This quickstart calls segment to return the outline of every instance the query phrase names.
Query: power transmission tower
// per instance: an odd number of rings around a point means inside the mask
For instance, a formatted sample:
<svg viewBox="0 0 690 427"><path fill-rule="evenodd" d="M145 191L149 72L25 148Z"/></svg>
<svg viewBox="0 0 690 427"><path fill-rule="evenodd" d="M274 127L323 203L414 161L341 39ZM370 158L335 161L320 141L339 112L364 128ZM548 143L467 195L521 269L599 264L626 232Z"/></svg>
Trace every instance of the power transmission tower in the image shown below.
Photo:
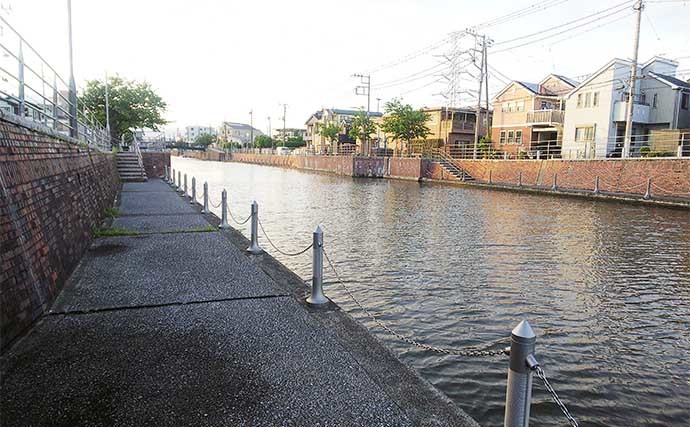
<svg viewBox="0 0 690 427"><path fill-rule="evenodd" d="M370 115L370 106L371 84L371 79L370 75L354 74L353 77L360 77L360 85L355 87L355 94L360 95L367 96L367 102L366 117L368 118ZM364 146L362 147L362 151L368 153L370 156L369 137L368 133L365 137Z"/></svg>
<svg viewBox="0 0 690 427"><path fill-rule="evenodd" d="M634 98L637 73L637 68L640 33L640 28L642 12L644 8L644 4L642 0L638 0L638 1L633 8L637 11L635 32L634 37L634 43L633 56L631 68L631 74L629 87L628 100L626 108L626 126L625 131L624 144L621 156L623 158L629 157L631 148L632 130L632 121L634 109Z"/></svg>

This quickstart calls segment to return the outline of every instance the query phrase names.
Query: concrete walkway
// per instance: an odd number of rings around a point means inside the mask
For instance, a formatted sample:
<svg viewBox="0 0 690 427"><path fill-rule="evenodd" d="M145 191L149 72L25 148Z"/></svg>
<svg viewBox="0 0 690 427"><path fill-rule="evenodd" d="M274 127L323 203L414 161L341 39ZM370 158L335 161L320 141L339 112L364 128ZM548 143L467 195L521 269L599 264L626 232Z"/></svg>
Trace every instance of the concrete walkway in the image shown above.
<svg viewBox="0 0 690 427"><path fill-rule="evenodd" d="M367 331L333 304L316 310L303 303L304 285L300 279L267 254L251 257L243 251L248 241L235 231L206 231L219 223L214 215L204 215L160 180L124 184L119 207L121 214L111 226L147 234L96 239L48 315L43 317L28 336L24 337L2 358L0 410L1 426L149 425L252 426L476 426L475 422L381 345Z"/></svg>

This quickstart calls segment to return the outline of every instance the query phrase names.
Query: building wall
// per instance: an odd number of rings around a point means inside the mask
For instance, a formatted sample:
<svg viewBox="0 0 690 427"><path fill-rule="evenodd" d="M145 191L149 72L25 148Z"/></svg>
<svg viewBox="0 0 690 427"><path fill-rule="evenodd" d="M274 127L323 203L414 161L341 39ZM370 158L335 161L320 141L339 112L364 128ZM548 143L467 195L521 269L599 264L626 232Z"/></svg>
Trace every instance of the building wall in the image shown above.
<svg viewBox="0 0 690 427"><path fill-rule="evenodd" d="M97 153L44 130L8 117L1 117L0 122L0 216L0 263L2 270L0 277L0 348L4 348L35 321L51 305L92 240L92 232L104 217L105 209L112 206L119 187L119 182L114 155Z"/></svg>
<svg viewBox="0 0 690 427"><path fill-rule="evenodd" d="M620 91L614 88L621 83L617 79L623 79L627 68L622 64L616 63L585 86L581 86L566 99L566 104L563 134L562 154L564 159L574 159L588 157L605 158L615 144L612 140L615 136L615 127L612 123L612 117L614 102L620 100ZM578 94L584 94L590 92L599 92L599 107L577 108L577 102ZM575 136L576 127L595 126L593 143L575 142Z"/></svg>

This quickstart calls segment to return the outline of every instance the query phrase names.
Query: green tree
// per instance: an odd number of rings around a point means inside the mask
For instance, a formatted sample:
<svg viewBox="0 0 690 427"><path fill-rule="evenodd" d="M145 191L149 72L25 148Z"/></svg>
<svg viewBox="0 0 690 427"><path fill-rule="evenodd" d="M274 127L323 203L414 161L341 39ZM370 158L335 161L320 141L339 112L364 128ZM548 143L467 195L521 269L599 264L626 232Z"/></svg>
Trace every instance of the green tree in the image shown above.
<svg viewBox="0 0 690 427"><path fill-rule="evenodd" d="M429 119L429 115L421 110L414 110L411 105L402 103L399 99L394 99L384 105L384 116L381 128L384 132L391 135L393 140L398 141L404 141L408 143L415 139L424 139L429 135L430 129L425 125Z"/></svg>
<svg viewBox="0 0 690 427"><path fill-rule="evenodd" d="M210 145L216 142L217 140L215 135L205 133L200 135L196 137L193 143L194 147L195 146L201 147L205 149Z"/></svg>
<svg viewBox="0 0 690 427"><path fill-rule="evenodd" d="M288 138L284 145L285 147L294 148L306 146L306 141L300 136L295 136Z"/></svg>
<svg viewBox="0 0 690 427"><path fill-rule="evenodd" d="M321 136L333 145L338 142L339 137L340 133L340 127L337 123L329 122L321 126L318 132Z"/></svg>
<svg viewBox="0 0 690 427"><path fill-rule="evenodd" d="M154 90L149 83L123 79L118 76L108 77L109 106L111 137L116 138L123 134L130 134L132 129L147 128L156 131L168 122L162 116L168 106ZM91 80L86 83L86 88L78 100L79 106L84 105L102 125L106 126L105 99L105 85L103 80Z"/></svg>
<svg viewBox="0 0 690 427"><path fill-rule="evenodd" d="M266 135L258 135L258 136L254 138L254 147L257 148L272 148L274 143L273 139Z"/></svg>
<svg viewBox="0 0 690 427"><path fill-rule="evenodd" d="M366 112L360 111L354 118L352 122L350 127L349 136L354 139L363 142L366 140L371 140L372 135L376 132L376 125L367 114Z"/></svg>

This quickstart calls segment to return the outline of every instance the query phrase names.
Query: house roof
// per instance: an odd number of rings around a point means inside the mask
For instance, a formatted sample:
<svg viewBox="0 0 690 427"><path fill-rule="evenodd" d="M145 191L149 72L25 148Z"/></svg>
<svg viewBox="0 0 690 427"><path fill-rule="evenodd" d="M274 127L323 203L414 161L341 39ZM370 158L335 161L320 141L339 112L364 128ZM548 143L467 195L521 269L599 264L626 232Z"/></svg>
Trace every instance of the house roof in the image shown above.
<svg viewBox="0 0 690 427"><path fill-rule="evenodd" d="M512 86L516 84L521 86L534 94L538 94L538 85L536 84L517 81L511 81L500 91L493 97L492 102L494 101L502 95Z"/></svg>
<svg viewBox="0 0 690 427"><path fill-rule="evenodd" d="M339 109L335 108L334 108L327 109L335 114L344 115L352 115L352 116L360 114L360 110ZM379 117L383 115L382 113L378 112L371 112L370 110L369 115L371 117Z"/></svg>
<svg viewBox="0 0 690 427"><path fill-rule="evenodd" d="M575 87L566 95L567 99L580 89L588 84L602 73L607 70L612 66L618 63L620 63L627 66L631 66L632 62L628 60L618 58L614 58L590 76L585 80Z"/></svg>
<svg viewBox="0 0 690 427"><path fill-rule="evenodd" d="M677 88L690 89L690 82L686 82L675 77L657 73L653 72L650 72L649 75L657 79L657 80L667 84L673 88Z"/></svg>
<svg viewBox="0 0 690 427"><path fill-rule="evenodd" d="M569 78L568 77L556 74L551 74L559 79L573 87L575 87L579 85L579 82L573 79Z"/></svg>
<svg viewBox="0 0 690 427"><path fill-rule="evenodd" d="M515 82L523 86L535 94L539 94L539 84L537 83L532 83L520 81Z"/></svg>

